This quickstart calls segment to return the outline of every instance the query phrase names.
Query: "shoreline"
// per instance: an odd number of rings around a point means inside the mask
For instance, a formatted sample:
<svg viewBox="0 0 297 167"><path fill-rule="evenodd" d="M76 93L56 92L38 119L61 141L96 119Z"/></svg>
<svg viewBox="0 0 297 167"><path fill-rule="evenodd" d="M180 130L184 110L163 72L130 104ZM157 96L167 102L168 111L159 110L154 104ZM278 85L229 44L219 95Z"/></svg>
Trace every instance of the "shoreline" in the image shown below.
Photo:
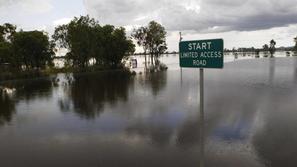
<svg viewBox="0 0 297 167"><path fill-rule="evenodd" d="M104 73L105 72L122 72L127 74L128 75L133 75L133 71L130 71L130 69L124 68L121 68L117 69L99 69L101 70L87 69L80 70L76 69L52 69L40 71L29 71L16 73L8 72L0 73L0 84L7 82L23 81L27 80L40 79L45 78L49 78L55 76L59 74L79 74L77 75L85 74L96 73L100 72Z"/></svg>
<svg viewBox="0 0 297 167"><path fill-rule="evenodd" d="M21 81L26 80L38 79L47 78L53 77L54 75L63 74L76 74L80 75L93 73L104 72L125 72L130 75L132 76L137 74L139 72L137 72L132 69L127 68L123 67L124 68L110 69L105 69L97 67L91 67L84 69L64 68L58 69L54 68L45 70L37 71L29 71L18 73L8 72L0 73L0 84L7 82ZM237 59L236 61L252 60L271 59L270 57L261 57L259 58L241 59ZM273 57L272 59L285 58L291 58L296 56L291 56L289 57ZM234 62L235 61L227 61L223 63L225 64L234 63Z"/></svg>

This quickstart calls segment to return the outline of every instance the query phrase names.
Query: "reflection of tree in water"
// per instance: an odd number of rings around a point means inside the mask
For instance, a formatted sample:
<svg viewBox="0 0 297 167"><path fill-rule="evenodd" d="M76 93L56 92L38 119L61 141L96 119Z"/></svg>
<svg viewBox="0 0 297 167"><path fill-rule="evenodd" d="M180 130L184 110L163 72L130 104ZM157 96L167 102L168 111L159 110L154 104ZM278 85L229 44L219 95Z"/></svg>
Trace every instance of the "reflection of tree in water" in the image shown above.
<svg viewBox="0 0 297 167"><path fill-rule="evenodd" d="M271 88L270 93L271 93L267 101L266 108L267 112L265 115L264 124L261 128L253 137L253 141L254 147L257 152L259 157L263 159L267 166L275 167L282 166L291 167L296 166L297 162L296 156L297 154L297 132L296 134L297 126L297 118L295 101L296 97L296 91L294 91L295 87L291 87L288 90L281 93L277 92L274 92ZM293 58L293 80L296 84L297 78L297 59ZM268 76L273 76L273 72L274 68L270 68L271 74Z"/></svg>
<svg viewBox="0 0 297 167"><path fill-rule="evenodd" d="M29 80L14 81L10 82L2 83L1 86L5 88L16 89L14 90L16 91L9 95L3 91L0 91L0 125L6 124L4 123L6 122L10 122L15 112L15 106L18 101L22 99L29 100L36 98L46 97L50 95L50 93L52 86L52 80L49 78L43 78L45 79Z"/></svg>
<svg viewBox="0 0 297 167"><path fill-rule="evenodd" d="M132 83L129 74L122 72L108 72L106 73L101 73L82 75L78 75L74 76L74 80L71 85L68 91L69 96L71 100L66 100L60 101L60 107L63 111L67 111L71 110L71 103L73 106L73 110L81 116L85 118L93 118L100 114L103 110L104 104L107 102L113 106L118 100L126 101L128 97L128 91L129 85Z"/></svg>
<svg viewBox="0 0 297 167"><path fill-rule="evenodd" d="M163 72L158 72L150 74L146 76L147 78L147 80L150 85L151 86L153 95L156 96L159 92L161 90L166 86L167 82L167 72L165 71Z"/></svg>
<svg viewBox="0 0 297 167"><path fill-rule="evenodd" d="M52 88L52 84L51 80L47 79L43 79L41 80L35 81L24 85L20 90L22 90L17 92L17 95L20 96L24 97L26 99L38 98L43 97L48 97L50 95Z"/></svg>
<svg viewBox="0 0 297 167"><path fill-rule="evenodd" d="M0 90L0 126L6 124L4 123L10 122L15 111L15 104L13 100L7 95L3 93Z"/></svg>
<svg viewBox="0 0 297 167"><path fill-rule="evenodd" d="M204 132L206 137L216 138L225 141L231 142L235 142L243 140L247 140L250 133L250 129L255 118L259 107L262 104L258 102L268 98L264 95L265 92L262 88L261 90L257 89L243 88L239 85L232 85L234 84L228 85L221 84L217 85L210 85L210 84L206 86L206 92L208 92L204 110L207 116L205 120L206 123L204 128ZM200 136L200 116L199 114L196 116L191 116L178 128L177 133L176 142L179 147L187 148L198 144ZM193 108L193 112L199 113L199 106L197 109ZM217 86L224 88L222 89L218 89Z"/></svg>
<svg viewBox="0 0 297 167"><path fill-rule="evenodd" d="M273 84L274 77L275 73L275 58L271 58L270 60L269 58L269 83L272 84Z"/></svg>
<svg viewBox="0 0 297 167"><path fill-rule="evenodd" d="M52 88L52 86L55 81L55 79L45 78L41 78L43 79L29 80L24 80L8 83L7 82L6 86L11 87L16 89L16 91L15 98L20 99L30 100L34 98L48 97L50 95Z"/></svg>
<svg viewBox="0 0 297 167"><path fill-rule="evenodd" d="M294 82L297 83L297 59L295 56L294 59L294 66L293 79Z"/></svg>

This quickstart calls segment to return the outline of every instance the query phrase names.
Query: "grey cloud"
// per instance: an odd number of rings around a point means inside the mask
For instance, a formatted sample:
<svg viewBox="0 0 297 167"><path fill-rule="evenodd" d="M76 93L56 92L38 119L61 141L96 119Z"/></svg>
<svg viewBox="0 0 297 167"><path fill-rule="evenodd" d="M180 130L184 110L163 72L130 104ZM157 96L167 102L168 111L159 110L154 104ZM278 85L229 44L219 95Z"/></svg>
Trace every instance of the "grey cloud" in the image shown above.
<svg viewBox="0 0 297 167"><path fill-rule="evenodd" d="M11 12L14 13L11 11L17 12L21 11L25 11L26 13L30 13L34 14L39 13L44 13L49 11L53 8L52 4L52 0L41 0L43 1L37 0L0 0L0 14L1 14L5 13L6 15Z"/></svg>
<svg viewBox="0 0 297 167"><path fill-rule="evenodd" d="M259 14L258 16L254 16L248 17L238 21L238 24L236 24L231 28L238 30L249 30L266 29L274 27L281 27L289 25L287 24L292 24L297 23L297 13L295 14L285 14L281 15L271 14Z"/></svg>
<svg viewBox="0 0 297 167"><path fill-rule="evenodd" d="M221 32L234 30L237 31L248 31L286 26L290 24L297 24L297 5L294 0L260 0L262 1L254 0L182 0L184 1L176 0L85 0L86 9L89 14L97 18L100 22L114 24L122 26L129 25L141 25L146 24L151 20L155 20L159 21L169 30L186 30L200 32Z"/></svg>
<svg viewBox="0 0 297 167"><path fill-rule="evenodd" d="M146 17L150 15L155 11L159 9L159 6L155 5L156 4L149 2L151 1L139 0L127 0L123 1L119 0L85 0L86 10L87 8L88 13L97 18L98 18L100 22L113 24L122 25L128 25L132 24L136 22L142 22L140 21L143 20L138 18ZM139 20L137 21L134 20Z"/></svg>

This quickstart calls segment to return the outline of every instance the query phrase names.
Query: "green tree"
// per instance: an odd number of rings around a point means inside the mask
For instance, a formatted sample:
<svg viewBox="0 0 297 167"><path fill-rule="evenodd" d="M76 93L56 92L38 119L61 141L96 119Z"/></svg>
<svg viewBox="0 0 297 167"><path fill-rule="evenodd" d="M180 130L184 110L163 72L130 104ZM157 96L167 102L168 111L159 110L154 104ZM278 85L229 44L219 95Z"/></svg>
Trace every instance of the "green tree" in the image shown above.
<svg viewBox="0 0 297 167"><path fill-rule="evenodd" d="M263 48L263 51L268 51L269 47L267 44L264 44L262 48Z"/></svg>
<svg viewBox="0 0 297 167"><path fill-rule="evenodd" d="M96 61L96 65L99 66L104 66L104 56L106 56L105 54L107 51L105 47L104 47L106 43L104 42L109 41L110 41L108 33L109 34L111 34L114 28L113 26L109 25L104 26L102 27L99 25L97 25L97 26L93 28L93 35L91 41L92 39L94 46L93 44L92 55L94 56L92 56Z"/></svg>
<svg viewBox="0 0 297 167"><path fill-rule="evenodd" d="M16 26L13 25L8 23L4 23L6 24L0 25L0 42L11 42L11 40L13 36L13 35L16 31Z"/></svg>
<svg viewBox="0 0 297 167"><path fill-rule="evenodd" d="M125 29L120 27L121 28L116 28L111 25L106 25L102 27L99 24L95 19L91 18L87 15L88 16L75 17L69 24L65 25L58 26L55 30L53 37L58 47L62 47L68 49L69 51L66 56L67 59L72 61L73 66L84 68L89 66L90 59L95 59L97 65L107 66L114 68L118 67L121 63L122 58L126 56L128 52L134 52L134 46L131 40L126 37Z"/></svg>
<svg viewBox="0 0 297 167"><path fill-rule="evenodd" d="M151 56L151 60L153 63L153 57L155 58L155 62L159 56L167 50L166 37L166 32L164 27L160 24L154 21L151 21L148 26L148 38L147 36L149 49Z"/></svg>
<svg viewBox="0 0 297 167"><path fill-rule="evenodd" d="M79 17L75 17L69 24L65 25L58 26L55 30L55 32L53 36L52 35L53 38L56 42L58 46L68 49L69 51L66 56L67 59L71 60L73 65L76 66L83 68L88 66L89 65L89 61L91 57L94 52L94 44L92 28L93 28L99 25L94 19L89 17L90 16L83 16Z"/></svg>
<svg viewBox="0 0 297 167"><path fill-rule="evenodd" d="M276 44L276 42L272 39L270 42L269 51L271 55L272 58L276 50L275 46Z"/></svg>
<svg viewBox="0 0 297 167"><path fill-rule="evenodd" d="M12 42L14 52L16 59L16 63L20 66L25 65L26 69L38 69L36 70L44 69L47 65L51 65L52 63L52 56L54 55L53 48L53 44L51 44L48 37L44 32L40 31L21 31L14 34Z"/></svg>
<svg viewBox="0 0 297 167"><path fill-rule="evenodd" d="M122 59L135 51L134 49L135 47L132 41L132 40L126 38L126 36L125 29L121 27L114 29L114 27L112 31L113 32L103 35L108 37L107 38L104 47L105 52L104 55L104 59L105 65L109 66L110 67L115 68L119 67L120 64Z"/></svg>
<svg viewBox="0 0 297 167"><path fill-rule="evenodd" d="M154 60L153 60L155 57L155 63L156 63L159 56L167 50L166 37L166 32L164 27L160 24L154 21L150 21L147 27L141 27L133 31L132 36L137 42L137 44L143 46L143 48L145 52L148 50L151 56L151 61L153 65Z"/></svg>
<svg viewBox="0 0 297 167"><path fill-rule="evenodd" d="M10 64L10 66L13 64L15 64L15 58L13 54L12 46L11 41L16 31L16 26L13 25L8 23L4 23L6 24L0 25L0 65L6 63Z"/></svg>
<svg viewBox="0 0 297 167"><path fill-rule="evenodd" d="M147 36L148 28L146 27L141 27L137 29L133 29L133 31L131 35L136 41L138 46L142 46L144 52L145 58L145 69L147 69L147 58L146 56L149 45L148 47L148 41Z"/></svg>
<svg viewBox="0 0 297 167"><path fill-rule="evenodd" d="M0 42L0 64L8 63L12 63L13 61L12 47L11 43L7 42Z"/></svg>
<svg viewBox="0 0 297 167"><path fill-rule="evenodd" d="M267 57L267 51L269 50L269 46L266 44L264 44L262 48L263 48L264 53L264 57Z"/></svg>

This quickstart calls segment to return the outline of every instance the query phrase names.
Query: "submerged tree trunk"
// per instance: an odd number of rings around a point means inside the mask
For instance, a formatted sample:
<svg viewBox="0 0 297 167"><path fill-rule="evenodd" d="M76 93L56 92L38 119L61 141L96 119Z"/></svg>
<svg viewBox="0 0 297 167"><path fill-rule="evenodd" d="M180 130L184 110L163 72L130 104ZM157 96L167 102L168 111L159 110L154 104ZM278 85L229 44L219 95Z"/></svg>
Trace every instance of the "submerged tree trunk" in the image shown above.
<svg viewBox="0 0 297 167"><path fill-rule="evenodd" d="M147 62L146 51L144 52L145 58L145 71L147 71Z"/></svg>
<svg viewBox="0 0 297 167"><path fill-rule="evenodd" d="M158 62L159 64L158 59L159 55L156 53L154 58L155 60L155 65L158 66L159 65Z"/></svg>
<svg viewBox="0 0 297 167"><path fill-rule="evenodd" d="M153 59L153 54L151 52L151 65L154 66Z"/></svg>

